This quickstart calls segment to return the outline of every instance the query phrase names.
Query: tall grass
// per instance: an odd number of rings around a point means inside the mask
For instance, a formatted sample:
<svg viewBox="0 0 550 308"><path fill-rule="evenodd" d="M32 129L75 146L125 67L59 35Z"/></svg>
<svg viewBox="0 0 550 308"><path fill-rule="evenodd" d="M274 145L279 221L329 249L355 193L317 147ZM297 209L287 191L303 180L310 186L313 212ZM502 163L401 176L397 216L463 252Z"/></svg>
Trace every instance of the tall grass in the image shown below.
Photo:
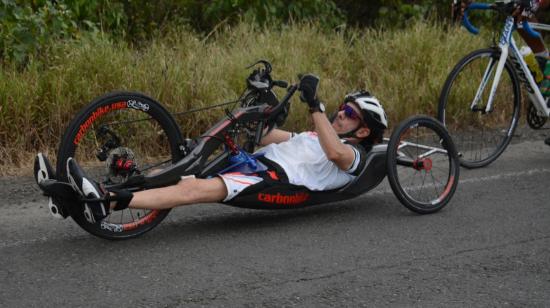
<svg viewBox="0 0 550 308"><path fill-rule="evenodd" d="M268 59L274 66L273 78L295 81L297 73L312 72L321 77L320 96L327 104L329 110L333 110L348 91L363 88L368 89L383 102L392 125L410 115L421 113L435 115L438 95L445 79L454 64L469 51L487 46L487 40L469 35L462 29L449 28L444 25L417 23L405 30L394 31L374 30L351 30L327 33L314 24L290 25L278 30L262 29L244 23L223 29L205 38L185 29L175 29L166 36L139 46L131 46L104 38L84 39L77 42L60 42L54 47L47 63L33 63L24 71L19 71L14 67L4 67L0 73L0 167L5 171L7 166L27 165L33 152L48 150L53 156L64 129L74 114L94 98L108 91L129 90L142 92L158 100L174 112L182 111L236 98L243 90L249 71L244 68L259 59ZM177 119L185 135L197 135L221 115L220 113L206 113ZM296 99L285 128L293 130L307 129L305 107Z"/></svg>

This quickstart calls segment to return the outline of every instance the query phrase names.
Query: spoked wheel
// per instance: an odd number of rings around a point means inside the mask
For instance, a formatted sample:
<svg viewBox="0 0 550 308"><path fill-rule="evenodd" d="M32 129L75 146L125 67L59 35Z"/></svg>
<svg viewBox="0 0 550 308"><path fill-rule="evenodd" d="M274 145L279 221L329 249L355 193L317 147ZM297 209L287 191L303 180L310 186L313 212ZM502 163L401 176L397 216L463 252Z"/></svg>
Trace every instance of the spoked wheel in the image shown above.
<svg viewBox="0 0 550 308"><path fill-rule="evenodd" d="M139 93L118 92L99 97L78 113L65 132L59 151L56 171L60 180L67 181L66 161L70 156L74 158L91 178L105 186L122 183L131 175L151 173L166 167L182 157L179 147L182 143L179 128L169 113L159 103ZM170 210L141 210L129 209L113 212L101 222L90 224L84 217L82 204L74 204L69 210L71 216L83 229L99 237L110 239L120 239L138 236L152 229L165 218Z"/></svg>
<svg viewBox="0 0 550 308"><path fill-rule="evenodd" d="M387 167L388 179L392 189L398 199L409 209L420 214L426 214L438 211L446 205L452 197L458 184L459 176L459 161L455 147L451 138L444 126L433 118L425 116L416 116L403 121L392 133L387 150Z"/></svg>
<svg viewBox="0 0 550 308"><path fill-rule="evenodd" d="M488 165L500 156L510 142L514 131L518 123L520 110L520 84L511 64L507 62L502 72L493 101L492 110L487 111L486 108L501 51L494 49L483 49L470 53L458 63L447 78L440 96L438 110L438 119L445 124L455 143L462 166L469 168L476 168Z"/></svg>

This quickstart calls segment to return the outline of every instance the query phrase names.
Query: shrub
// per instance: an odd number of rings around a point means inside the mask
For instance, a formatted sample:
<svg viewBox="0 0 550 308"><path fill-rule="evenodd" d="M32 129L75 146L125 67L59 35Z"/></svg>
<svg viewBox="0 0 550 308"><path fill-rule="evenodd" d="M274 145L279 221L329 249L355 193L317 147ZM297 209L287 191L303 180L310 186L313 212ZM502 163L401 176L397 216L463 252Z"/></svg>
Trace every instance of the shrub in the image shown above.
<svg viewBox="0 0 550 308"><path fill-rule="evenodd" d="M154 40L137 50L124 41L114 41L104 37L86 37L79 41L60 41L50 47L51 54L47 66L32 62L23 72L7 65L0 73L0 166L33 160L27 157L39 150L49 149L53 153L65 128L76 112L97 96L113 90L126 90L143 92L158 100L172 112L184 111L236 98L242 92L249 70L244 68L262 57L272 61L274 78L296 82L297 73L314 72L321 77L320 96L326 102L328 111L334 110L344 95L351 90L362 88L370 89L383 102L393 126L406 116L420 113L435 114L439 92L450 69L466 53L476 48L485 47L487 43L483 37L474 37L459 29L445 29L440 25L416 23L404 30L354 30L326 32L316 23L288 25L280 29L263 29L254 24L240 23L219 29L206 41L195 32L184 28L174 29L166 36ZM224 114L221 109L213 113L204 113L188 117L176 116L184 135L197 135ZM297 131L308 128L305 106L295 99L285 128Z"/></svg>

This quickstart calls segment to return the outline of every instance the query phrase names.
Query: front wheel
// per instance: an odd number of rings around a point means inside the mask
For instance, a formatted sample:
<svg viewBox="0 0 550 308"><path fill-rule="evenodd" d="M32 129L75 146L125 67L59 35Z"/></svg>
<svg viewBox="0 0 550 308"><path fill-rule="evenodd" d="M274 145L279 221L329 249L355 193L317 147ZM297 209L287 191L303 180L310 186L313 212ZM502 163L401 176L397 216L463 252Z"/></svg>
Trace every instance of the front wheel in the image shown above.
<svg viewBox="0 0 550 308"><path fill-rule="evenodd" d="M81 166L89 177L104 186L120 184L131 176L141 174L145 175L165 167L181 159L182 155L180 148L182 140L178 126L166 109L152 99L139 93L123 92L115 92L98 98L81 110L71 122L65 132L59 150L56 170L60 180L68 182L66 164L68 158L73 157ZM91 224L84 217L82 204L73 204L69 210L70 215L82 228L94 235L108 239L121 239L135 237L152 229L165 218L170 210L143 210L129 209L113 212L102 221Z"/></svg>
<svg viewBox="0 0 550 308"><path fill-rule="evenodd" d="M497 49L490 48L475 51L463 58L452 70L445 83L440 96L438 108L438 119L444 123L455 142L461 163L466 168L476 168L486 166L498 158L508 145L519 120L521 95L520 84L511 64L506 62L495 93L491 111L486 109L501 52Z"/></svg>
<svg viewBox="0 0 550 308"><path fill-rule="evenodd" d="M452 140L446 129L439 121L427 116L414 116L402 122L392 133L387 149L387 172L389 182L394 193L404 206L413 211L420 214L429 214L440 210L450 201L458 185L460 165L456 150Z"/></svg>

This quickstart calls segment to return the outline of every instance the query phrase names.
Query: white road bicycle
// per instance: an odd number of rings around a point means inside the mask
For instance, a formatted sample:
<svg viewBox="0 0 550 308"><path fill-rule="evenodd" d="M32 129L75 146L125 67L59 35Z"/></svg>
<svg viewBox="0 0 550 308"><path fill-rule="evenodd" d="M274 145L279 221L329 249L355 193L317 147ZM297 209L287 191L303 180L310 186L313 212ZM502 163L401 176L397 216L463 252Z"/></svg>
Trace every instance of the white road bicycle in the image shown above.
<svg viewBox="0 0 550 308"><path fill-rule="evenodd" d="M511 15L520 5L520 1L497 1L491 4L483 3L472 3L466 8L463 18L463 24L472 34L478 34L479 30L472 25L468 17L469 10L494 10L507 16L497 46L473 51L458 62L449 75L440 94L438 109L438 119L446 126L454 140L460 159L461 165L467 168L476 168L486 166L498 158L509 144L519 120L521 100L521 83L525 87L529 101L527 112L527 124L534 129L540 129L546 122L550 114L548 99L543 96L534 78L520 52L512 34L518 28L522 28L531 36L540 38L540 34L534 30L550 31L550 25L524 22L519 26Z"/></svg>

